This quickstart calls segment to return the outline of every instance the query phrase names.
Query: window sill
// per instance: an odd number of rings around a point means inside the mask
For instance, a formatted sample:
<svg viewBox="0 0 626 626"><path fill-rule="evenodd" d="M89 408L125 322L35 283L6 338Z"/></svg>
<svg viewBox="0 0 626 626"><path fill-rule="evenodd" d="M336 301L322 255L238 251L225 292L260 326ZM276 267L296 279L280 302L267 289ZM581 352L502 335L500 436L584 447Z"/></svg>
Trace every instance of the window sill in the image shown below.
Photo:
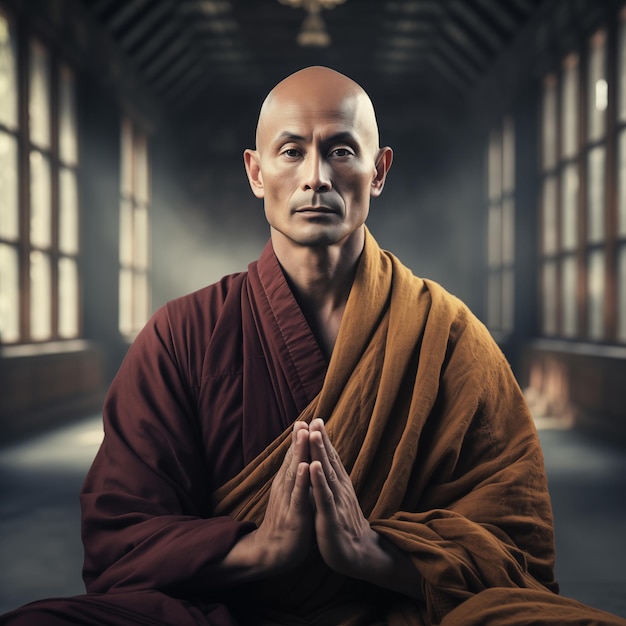
<svg viewBox="0 0 626 626"><path fill-rule="evenodd" d="M94 349L94 344L88 340L82 339L72 339L74 340L55 341L43 343L26 344L2 346L0 349L0 358L28 358L61 354L66 354L84 352Z"/></svg>
<svg viewBox="0 0 626 626"><path fill-rule="evenodd" d="M567 354L608 359L626 360L626 346L608 345L595 344L591 343L570 341L555 339L537 339L530 343L531 349L542 351L549 351Z"/></svg>

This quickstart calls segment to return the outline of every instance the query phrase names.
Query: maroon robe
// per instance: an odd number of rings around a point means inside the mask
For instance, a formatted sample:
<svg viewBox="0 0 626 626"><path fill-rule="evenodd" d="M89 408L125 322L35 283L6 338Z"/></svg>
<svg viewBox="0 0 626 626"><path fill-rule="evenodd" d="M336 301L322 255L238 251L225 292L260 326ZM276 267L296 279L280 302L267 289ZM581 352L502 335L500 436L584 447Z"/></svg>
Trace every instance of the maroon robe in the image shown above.
<svg viewBox="0 0 626 626"><path fill-rule="evenodd" d="M212 588L212 564L222 559L242 534L254 526L225 517L212 518L209 499L212 493L251 461L296 419L321 388L327 363L285 279L270 244L257 262L250 265L248 272L224 278L220 283L174 301L159 310L134 342L110 390L104 409L105 440L86 479L81 497L85 554L84 577L88 592L126 591L156 589L180 595Z"/></svg>

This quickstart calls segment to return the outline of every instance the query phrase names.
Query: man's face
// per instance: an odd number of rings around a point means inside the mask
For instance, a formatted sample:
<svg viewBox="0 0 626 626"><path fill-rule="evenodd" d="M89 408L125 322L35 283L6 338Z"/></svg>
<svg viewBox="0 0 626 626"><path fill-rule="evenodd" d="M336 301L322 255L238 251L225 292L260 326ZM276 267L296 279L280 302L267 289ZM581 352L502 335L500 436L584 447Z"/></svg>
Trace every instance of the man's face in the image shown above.
<svg viewBox="0 0 626 626"><path fill-rule="evenodd" d="M377 177L376 161L379 154L377 132L370 110L362 98L321 89L295 95L291 93L277 97L263 114L258 133L257 150L254 154L258 168L258 185L251 184L257 197L264 198L265 212L274 237L281 237L301 246L326 246L339 243L361 228L368 214L371 195L377 195L379 191L373 183Z"/></svg>

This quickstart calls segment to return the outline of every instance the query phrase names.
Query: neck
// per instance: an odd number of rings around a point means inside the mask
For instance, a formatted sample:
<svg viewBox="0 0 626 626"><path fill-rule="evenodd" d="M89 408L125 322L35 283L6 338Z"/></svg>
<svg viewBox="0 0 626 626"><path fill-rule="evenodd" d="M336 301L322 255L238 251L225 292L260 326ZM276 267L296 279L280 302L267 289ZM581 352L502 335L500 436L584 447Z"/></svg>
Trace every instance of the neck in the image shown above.
<svg viewBox="0 0 626 626"><path fill-rule="evenodd" d="M275 253L287 277L291 287L316 337L326 356L330 356L337 336L360 256L364 246L365 232L364 227L351 235L348 239L333 245L308 246L295 244L272 228L272 241Z"/></svg>

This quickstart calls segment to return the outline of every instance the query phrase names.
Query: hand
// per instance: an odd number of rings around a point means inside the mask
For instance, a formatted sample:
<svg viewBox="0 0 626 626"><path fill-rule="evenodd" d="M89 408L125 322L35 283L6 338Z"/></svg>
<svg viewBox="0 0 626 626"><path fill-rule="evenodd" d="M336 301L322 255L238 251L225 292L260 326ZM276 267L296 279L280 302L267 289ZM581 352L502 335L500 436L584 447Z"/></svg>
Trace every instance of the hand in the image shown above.
<svg viewBox="0 0 626 626"><path fill-rule="evenodd" d="M351 481L337 452L332 445L321 419L315 419L309 427L309 443L311 458L309 471L315 506L315 529L319 551L327 565L336 571L350 577L362 579L381 587L404 594L414 599L423 600L421 576L409 555L398 548L374 531L363 514Z"/></svg>
<svg viewBox="0 0 626 626"><path fill-rule="evenodd" d="M253 535L263 559L267 563L270 571L279 571L294 567L304 560L310 549L312 541L312 509L309 494L310 485L309 478L309 439L308 424L301 422L295 422L292 434L292 443L272 484L264 520Z"/></svg>
<svg viewBox="0 0 626 626"><path fill-rule="evenodd" d="M350 479L338 454L331 443L322 420L314 419L309 427L309 443L311 458L309 471L315 506L315 530L319 550L324 560L330 568L345 575L361 578L379 551L379 536L371 527L364 515Z"/></svg>
<svg viewBox="0 0 626 626"><path fill-rule="evenodd" d="M281 466L272 483L265 515L263 521L256 530L241 537L219 565L217 584L228 585L263 578L293 568L303 561L310 549L313 538L312 506L309 494L310 489L309 472L309 441L308 424L301 422L295 422L292 434L292 441Z"/></svg>

